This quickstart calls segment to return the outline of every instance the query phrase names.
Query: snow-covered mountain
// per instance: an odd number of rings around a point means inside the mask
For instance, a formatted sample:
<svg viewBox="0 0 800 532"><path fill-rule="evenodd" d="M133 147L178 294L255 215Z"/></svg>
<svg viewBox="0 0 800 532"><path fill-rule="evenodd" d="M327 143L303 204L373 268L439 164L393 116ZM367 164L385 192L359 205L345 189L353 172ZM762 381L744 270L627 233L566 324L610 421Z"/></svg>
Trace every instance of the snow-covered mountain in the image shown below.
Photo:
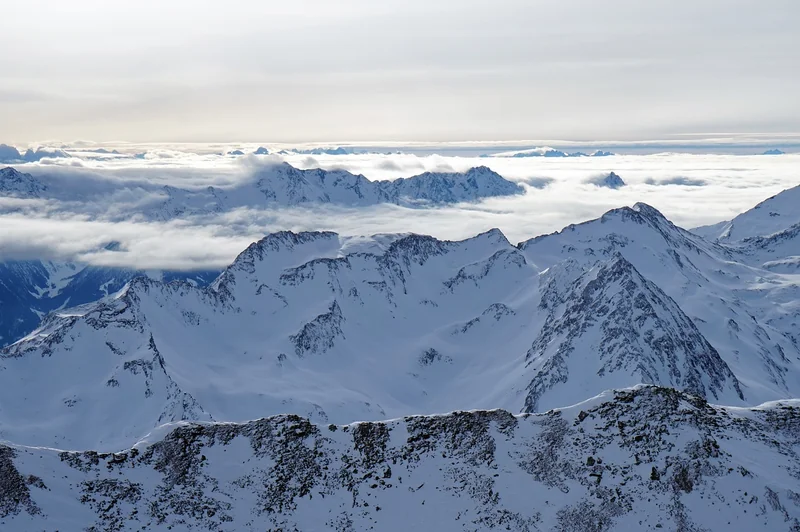
<svg viewBox="0 0 800 532"><path fill-rule="evenodd" d="M506 179L486 167L475 167L464 173L448 173L428 172L407 178L401 178L391 181L371 181L361 175L356 175L344 170L298 169L285 162L265 168L257 173L253 181L231 188L210 187L200 190L187 190L174 187L164 187L168 198L163 204L155 206L151 214L163 219L173 218L189 214L202 214L225 211L242 206L262 206L269 204L288 206L310 203L329 203L345 205L369 205L388 203L409 205L420 204L442 204L477 201L483 198L521 194L525 191L521 186Z"/></svg>
<svg viewBox="0 0 800 532"><path fill-rule="evenodd" d="M460 409L505 408L513 412L539 411L577 401L607 389L646 383L686 390L722 404L743 405L800 396L800 353L792 324L797 321L797 286L778 274L739 263L729 250L676 227L649 205L639 204L611 211L599 219L512 246L497 229L457 243L418 235L397 235L356 242L333 233L275 233L250 246L208 289L136 278L118 293L97 303L51 314L37 331L4 351L0 376L0 404L22 403L21 407L0 412L1 436L18 443L81 448L125 447L162 422L183 420L244 420L293 411L319 422L345 423ZM59 382L55 375L74 374L79 367L79 381Z"/></svg>
<svg viewBox="0 0 800 532"><path fill-rule="evenodd" d="M527 387L525 410L531 412L542 411L575 401L576 390L593 390L628 386L633 375L640 382L665 384L726 404L734 404L744 399L739 383L724 361L675 302L654 284L646 279L619 253L609 261L600 262L566 288L551 283L551 290L540 305L548 310L547 320L526 356L529 365L535 369L536 375Z"/></svg>
<svg viewBox="0 0 800 532"><path fill-rule="evenodd" d="M296 415L277 416L246 423L175 424L163 427L130 449L111 453L61 451L39 447L0 445L0 525L8 532L36 530L214 530L221 531L278 530L486 530L545 531L671 530L790 531L800 528L800 497L796 475L800 465L797 453L800 412L796 401L743 409L710 406L702 399L666 388L640 387L605 394L574 406L543 414L515 416L504 410L457 412L435 416L412 416L397 420L346 425L314 424Z"/></svg>
<svg viewBox="0 0 800 532"><path fill-rule="evenodd" d="M0 346L8 345L35 329L44 315L52 311L92 302L118 291L136 275L156 276L161 279L181 279L203 286L208 285L219 273L212 271L184 272L139 272L131 269L102 267L65 262L29 260L25 261L9 261L0 263Z"/></svg>
<svg viewBox="0 0 800 532"><path fill-rule="evenodd" d="M707 241L674 225L654 208L640 203L631 208L623 208L610 211L597 220L570 226L559 232L534 238L519 245L529 262L542 269L549 268L569 259L585 267L621 254L645 278L654 283L677 304L719 354L740 381L742 392L751 404L782 397L800 396L800 351L795 324L799 322L798 278L762 269L742 261L742 254L737 250Z"/></svg>
<svg viewBox="0 0 800 532"><path fill-rule="evenodd" d="M800 224L800 185L782 192L763 201L751 209L737 216L733 220L721 222L717 224L695 228L691 231L710 240L718 240L722 242L731 243L757 237L767 237L784 231Z"/></svg>
<svg viewBox="0 0 800 532"><path fill-rule="evenodd" d="M734 255L738 261L777 273L795 274L800 272L800 211L797 207L800 203L800 186L786 190L760 203L753 208L739 215L732 220L693 229L693 232L723 245Z"/></svg>
<svg viewBox="0 0 800 532"><path fill-rule="evenodd" d="M528 149L497 153L490 155L493 157L505 157L518 158L541 157L554 158L573 157L600 157L613 156L615 153L601 150L597 150L589 154L582 152L567 152L549 147L539 147Z"/></svg>
<svg viewBox="0 0 800 532"><path fill-rule="evenodd" d="M619 175L612 171L608 174L589 179L587 183L593 184L599 187L614 189L618 189L622 187L626 186L626 184Z"/></svg>
<svg viewBox="0 0 800 532"><path fill-rule="evenodd" d="M0 196L14 197L19 198L38 198L48 188L44 184L40 182L28 173L22 173L11 167L7 167L0 169Z"/></svg>
<svg viewBox="0 0 800 532"><path fill-rule="evenodd" d="M46 158L66 158L71 156L61 149L52 149L43 147L39 147L35 150L29 148L24 153L20 153L15 147L4 144L0 144L0 163L36 162Z"/></svg>
<svg viewBox="0 0 800 532"><path fill-rule="evenodd" d="M302 204L322 203L349 206L364 206L388 203L409 206L426 206L478 201L486 198L517 195L525 192L524 187L503 177L486 167L474 167L463 173L429 172L406 178L400 178L390 181L371 181L362 175L356 175L344 170L298 169L285 162L264 166L246 181L232 186L188 189L171 186L157 186L142 182L106 186L95 192L72 188L68 182L59 181L58 186L48 187L47 175L33 176L8 167L0 170L0 196L30 199L43 198L62 201L97 204L96 209L101 209L113 192L127 187L139 196L148 196L129 214L164 220L190 215L199 215L223 212L242 207L294 206ZM115 213L125 212L125 205L116 205Z"/></svg>

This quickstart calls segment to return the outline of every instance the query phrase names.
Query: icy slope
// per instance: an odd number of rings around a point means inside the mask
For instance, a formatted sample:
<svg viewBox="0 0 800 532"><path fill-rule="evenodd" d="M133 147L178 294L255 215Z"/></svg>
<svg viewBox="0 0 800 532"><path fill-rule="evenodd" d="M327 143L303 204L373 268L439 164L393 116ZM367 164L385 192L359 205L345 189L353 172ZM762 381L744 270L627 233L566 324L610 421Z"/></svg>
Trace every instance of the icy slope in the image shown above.
<svg viewBox="0 0 800 532"><path fill-rule="evenodd" d="M241 424L186 424L165 426L132 449L109 454L93 452L64 452L38 447L0 445L0 525L4 531L53 530L340 530L489 530L550 531L670 530L791 531L800 528L800 494L797 481L800 414L795 404L774 404L752 409L715 408L699 398L663 388L641 387L604 394L582 404L542 414L515 416L503 410L463 412L342 426L313 424L298 415L279 416Z"/></svg>

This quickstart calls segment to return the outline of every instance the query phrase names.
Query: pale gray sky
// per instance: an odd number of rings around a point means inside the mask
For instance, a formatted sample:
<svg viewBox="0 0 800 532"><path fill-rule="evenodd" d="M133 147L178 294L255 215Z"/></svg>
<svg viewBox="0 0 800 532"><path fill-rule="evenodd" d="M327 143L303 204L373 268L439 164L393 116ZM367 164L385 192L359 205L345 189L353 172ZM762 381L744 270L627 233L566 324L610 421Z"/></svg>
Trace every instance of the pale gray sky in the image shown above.
<svg viewBox="0 0 800 532"><path fill-rule="evenodd" d="M215 141L296 142L350 140L508 140L512 139L627 140L668 137L680 133L730 132L797 133L800 123L800 0L485 0L285 0L170 1L30 0L3 2L0 39L0 142L27 143L46 140Z"/></svg>

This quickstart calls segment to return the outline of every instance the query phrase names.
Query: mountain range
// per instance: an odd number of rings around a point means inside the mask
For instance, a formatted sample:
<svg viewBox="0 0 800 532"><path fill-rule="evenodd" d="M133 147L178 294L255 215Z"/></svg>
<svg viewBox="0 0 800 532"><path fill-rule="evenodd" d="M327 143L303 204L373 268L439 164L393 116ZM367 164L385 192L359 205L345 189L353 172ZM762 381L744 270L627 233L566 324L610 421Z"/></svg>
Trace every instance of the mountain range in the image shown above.
<svg viewBox="0 0 800 532"><path fill-rule="evenodd" d="M188 189L171 186L158 187L137 182L134 187L152 192L156 199L143 206L137 203L135 213L162 220L191 215L215 213L243 207L288 206L319 203L355 206L363 206L387 203L409 206L431 206L464 202L473 202L488 198L524 194L524 186L508 180L484 166L471 168L465 172L427 172L415 176L387 181L370 181L362 175L356 175L344 170L298 169L286 163L276 163L259 168L246 182L226 187L208 187L200 189ZM0 195L24 199L43 198L70 201L87 201L87 193L64 187L58 188L48 187L46 176L39 177L8 167L0 170ZM108 187L104 187L102 193L109 194Z"/></svg>
<svg viewBox="0 0 800 532"><path fill-rule="evenodd" d="M474 167L463 173L450 173L428 172L407 178L400 178L390 181L371 181L361 175L356 175L344 170L298 169L285 162L258 171L250 182L230 188L209 187L201 190L188 190L168 186L163 188L167 196L166 201L153 207L149 214L160 219L169 219L180 216L223 212L237 207L270 205L291 206L316 203L363 206L387 203L411 206L436 205L476 201L481 199L522 194L525 190L521 185L507 180L487 167Z"/></svg>
<svg viewBox="0 0 800 532"><path fill-rule="evenodd" d="M0 352L0 441L0 461L7 472L0 481L0 523L12 530L41 529L58 522L72 528L127 529L388 529L399 520L452 530L548 530L671 529L792 530L800 527L800 494L796 488L800 375L800 273L787 266L799 255L795 196L791 188L722 226L686 231L643 202L609 211L601 217L512 245L497 228L458 242L414 234L386 234L356 239L330 232L276 232L250 245L210 284L136 276L97 301L48 313L38 328ZM278 188L280 201L310 196Z"/></svg>
<svg viewBox="0 0 800 532"><path fill-rule="evenodd" d="M61 149L40 147L35 150L29 148L23 153L19 152L15 147L4 144L0 144L0 163L12 163L37 162L45 158L65 158L71 156Z"/></svg>
<svg viewBox="0 0 800 532"><path fill-rule="evenodd" d="M492 157L506 157L517 158L540 157L554 158L573 157L604 157L616 155L614 153L601 150L597 150L589 154L582 152L566 152L562 150L546 147L539 147L530 149L496 153L487 156Z"/></svg>

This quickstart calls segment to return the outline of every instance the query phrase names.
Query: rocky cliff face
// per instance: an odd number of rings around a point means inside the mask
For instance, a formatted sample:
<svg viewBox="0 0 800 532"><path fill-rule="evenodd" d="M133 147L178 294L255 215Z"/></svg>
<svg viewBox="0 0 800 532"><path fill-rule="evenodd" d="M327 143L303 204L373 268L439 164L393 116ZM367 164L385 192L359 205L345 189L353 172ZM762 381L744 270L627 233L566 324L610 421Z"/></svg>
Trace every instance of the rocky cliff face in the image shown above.
<svg viewBox="0 0 800 532"><path fill-rule="evenodd" d="M536 369L536 375L529 385L524 410L534 412L569 403L571 397L575 397L577 385L589 395L634 379L644 383L666 385L727 404L744 398L738 381L727 365L675 302L654 284L645 279L623 256L619 255L589 271L572 284L562 303L551 308L541 334L536 338L526 356L527 365Z"/></svg>

